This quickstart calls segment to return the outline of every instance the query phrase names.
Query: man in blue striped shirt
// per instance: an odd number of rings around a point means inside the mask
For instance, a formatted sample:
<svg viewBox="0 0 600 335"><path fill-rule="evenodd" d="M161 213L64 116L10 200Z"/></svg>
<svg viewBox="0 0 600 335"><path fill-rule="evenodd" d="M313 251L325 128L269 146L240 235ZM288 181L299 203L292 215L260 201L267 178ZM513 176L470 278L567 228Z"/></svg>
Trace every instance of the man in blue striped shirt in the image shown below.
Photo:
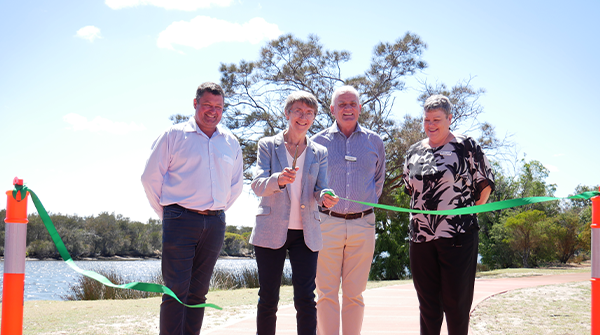
<svg viewBox="0 0 600 335"><path fill-rule="evenodd" d="M366 287L375 245L375 216L371 207L341 199L336 205L329 209L320 208L323 249L319 252L316 281L318 297L317 306L317 334L324 335L340 334L340 307L338 296L341 281L343 295L341 313L343 335L360 334L364 315L364 304L362 294ZM350 86L342 86L333 93L330 109L336 121L332 126L313 136L312 140L328 148L328 171L329 185L339 197L373 203L377 203L382 191L385 175L385 153L383 141L377 133L361 127L358 123L361 107L357 90Z"/></svg>

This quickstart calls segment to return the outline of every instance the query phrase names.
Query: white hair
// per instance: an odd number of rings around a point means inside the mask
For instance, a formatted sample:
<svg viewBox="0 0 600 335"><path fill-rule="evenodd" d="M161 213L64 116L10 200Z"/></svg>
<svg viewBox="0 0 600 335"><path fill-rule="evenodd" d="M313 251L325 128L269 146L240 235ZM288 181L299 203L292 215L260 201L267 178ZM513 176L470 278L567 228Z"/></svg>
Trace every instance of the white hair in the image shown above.
<svg viewBox="0 0 600 335"><path fill-rule="evenodd" d="M358 91L353 87L348 85L347 85L339 87L335 90L332 96L330 107L334 106L335 101L339 95L346 93L351 93L355 95L358 101L360 100L360 96Z"/></svg>

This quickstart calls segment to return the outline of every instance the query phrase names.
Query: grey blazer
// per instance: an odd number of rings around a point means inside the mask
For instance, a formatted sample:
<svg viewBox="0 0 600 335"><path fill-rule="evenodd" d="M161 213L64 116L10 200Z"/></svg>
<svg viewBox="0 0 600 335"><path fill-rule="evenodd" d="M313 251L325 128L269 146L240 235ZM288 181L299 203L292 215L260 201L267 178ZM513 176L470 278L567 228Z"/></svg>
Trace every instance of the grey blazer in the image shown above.
<svg viewBox="0 0 600 335"><path fill-rule="evenodd" d="M251 245L274 249L281 248L286 241L289 221L291 201L289 187L280 188L277 180L284 168L289 166L286 154L286 150L282 132L274 136L262 138L258 143L257 168L251 187L257 196L261 197L255 220L255 224L250 239ZM318 204L322 204L324 192L333 191L327 188L328 183L327 174L327 149L306 137L307 147L305 151L305 162L302 171L301 217L305 242L308 248L315 252L322 248L322 242Z"/></svg>

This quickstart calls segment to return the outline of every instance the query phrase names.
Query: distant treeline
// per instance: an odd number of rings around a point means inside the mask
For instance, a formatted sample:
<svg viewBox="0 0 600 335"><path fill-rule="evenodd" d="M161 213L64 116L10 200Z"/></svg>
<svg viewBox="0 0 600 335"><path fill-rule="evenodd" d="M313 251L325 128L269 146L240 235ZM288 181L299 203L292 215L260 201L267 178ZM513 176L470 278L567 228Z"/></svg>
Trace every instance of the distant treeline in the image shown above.
<svg viewBox="0 0 600 335"><path fill-rule="evenodd" d="M162 225L159 220L149 219L147 223L132 221L128 218L118 214L104 212L96 216L81 217L77 215L49 214L51 219L73 259L120 256L128 257L160 257L162 248ZM32 214L28 216L27 233L27 257L38 258L61 258L41 218L36 214ZM248 256L252 255L252 247L247 243L252 227L243 227L228 226L222 250L222 255L239 256ZM5 237L5 224L6 210L0 210L0 232L1 242ZM0 254L4 256L4 242L0 246Z"/></svg>

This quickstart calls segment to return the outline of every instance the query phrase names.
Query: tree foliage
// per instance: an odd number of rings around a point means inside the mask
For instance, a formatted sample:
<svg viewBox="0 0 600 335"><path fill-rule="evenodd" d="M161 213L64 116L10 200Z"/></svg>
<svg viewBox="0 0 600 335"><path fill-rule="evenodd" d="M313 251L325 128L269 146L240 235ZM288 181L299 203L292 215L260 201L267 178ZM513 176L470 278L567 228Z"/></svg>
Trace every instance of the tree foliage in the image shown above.
<svg viewBox="0 0 600 335"><path fill-rule="evenodd" d="M581 257L590 251L591 231L589 227L591 220L591 208L589 200L571 200L567 201L553 201L522 206L507 210L479 214L479 223L481 227L480 240L480 251L483 263L490 268L499 268L521 266L533 266L548 262L558 262L565 263L577 256ZM546 182L549 172L540 161L520 159L515 175L508 174L497 163L493 164L496 189L489 201L499 201L516 198L540 196L553 196L557 186ZM594 189L591 187L579 185L575 190L575 194ZM547 217L539 221L537 215Z"/></svg>
<svg viewBox="0 0 600 335"><path fill-rule="evenodd" d="M408 213L399 212L389 213L380 210L376 210L376 243L373 261L369 275L369 280L392 280L403 279L411 275L408 270L410 266L409 253L409 228L408 223L409 217ZM397 193L396 203L402 207L408 207L410 200L409 196L401 192L396 191Z"/></svg>
<svg viewBox="0 0 600 335"><path fill-rule="evenodd" d="M427 46L416 34L407 33L393 43L382 42L374 47L370 66L362 75L347 77L342 75L342 65L350 60L350 52L325 49L317 36L311 34L305 42L288 34L270 42L261 49L259 57L256 61L243 60L236 64L220 64L221 84L227 96L227 102L225 114L226 125L238 135L244 153L246 177L250 178L249 169L256 161L256 143L259 138L276 134L287 127L283 111L284 101L292 91L303 90L314 94L319 104L319 112L309 132L313 134L331 125L333 121L329 108L332 94L336 87L346 84L356 87L361 95L362 111L360 118L361 124L378 133L387 141L392 141L394 123L390 116L392 110L395 93L406 89L404 78L424 69L426 64L421 57Z"/></svg>
<svg viewBox="0 0 600 335"><path fill-rule="evenodd" d="M50 218L56 228L59 235L73 259L119 256L142 257L156 257L161 255L162 247L162 224L160 220L149 219L147 223L133 221L119 214L104 212L96 216L82 217L76 215L50 214ZM61 258L41 218L36 214L29 214L28 219L26 245L28 257L44 259L45 258ZM222 254L236 256L247 256L252 254L252 246L247 243L252 227L226 226L226 234L222 249ZM0 210L0 235L4 239L6 210ZM3 243L0 247L0 255L4 254Z"/></svg>
<svg viewBox="0 0 600 335"><path fill-rule="evenodd" d="M133 256L140 257L154 257L159 255L162 248L162 226L160 221L151 219L146 223L132 221L128 218L112 213L104 212L97 216L82 217L75 215L49 214L51 219L68 251L75 260L88 257ZM26 243L27 257L40 258L59 258L60 256L42 220L38 214L29 214L28 218ZM4 234L4 221L6 210L0 210L1 234Z"/></svg>
<svg viewBox="0 0 600 335"><path fill-rule="evenodd" d="M524 267L529 267L529 261L531 254L549 238L548 233L548 226L544 223L546 216L543 212L536 210L533 210L520 213L515 216L507 218L505 223L505 227L507 234L506 242L522 257L522 263Z"/></svg>

